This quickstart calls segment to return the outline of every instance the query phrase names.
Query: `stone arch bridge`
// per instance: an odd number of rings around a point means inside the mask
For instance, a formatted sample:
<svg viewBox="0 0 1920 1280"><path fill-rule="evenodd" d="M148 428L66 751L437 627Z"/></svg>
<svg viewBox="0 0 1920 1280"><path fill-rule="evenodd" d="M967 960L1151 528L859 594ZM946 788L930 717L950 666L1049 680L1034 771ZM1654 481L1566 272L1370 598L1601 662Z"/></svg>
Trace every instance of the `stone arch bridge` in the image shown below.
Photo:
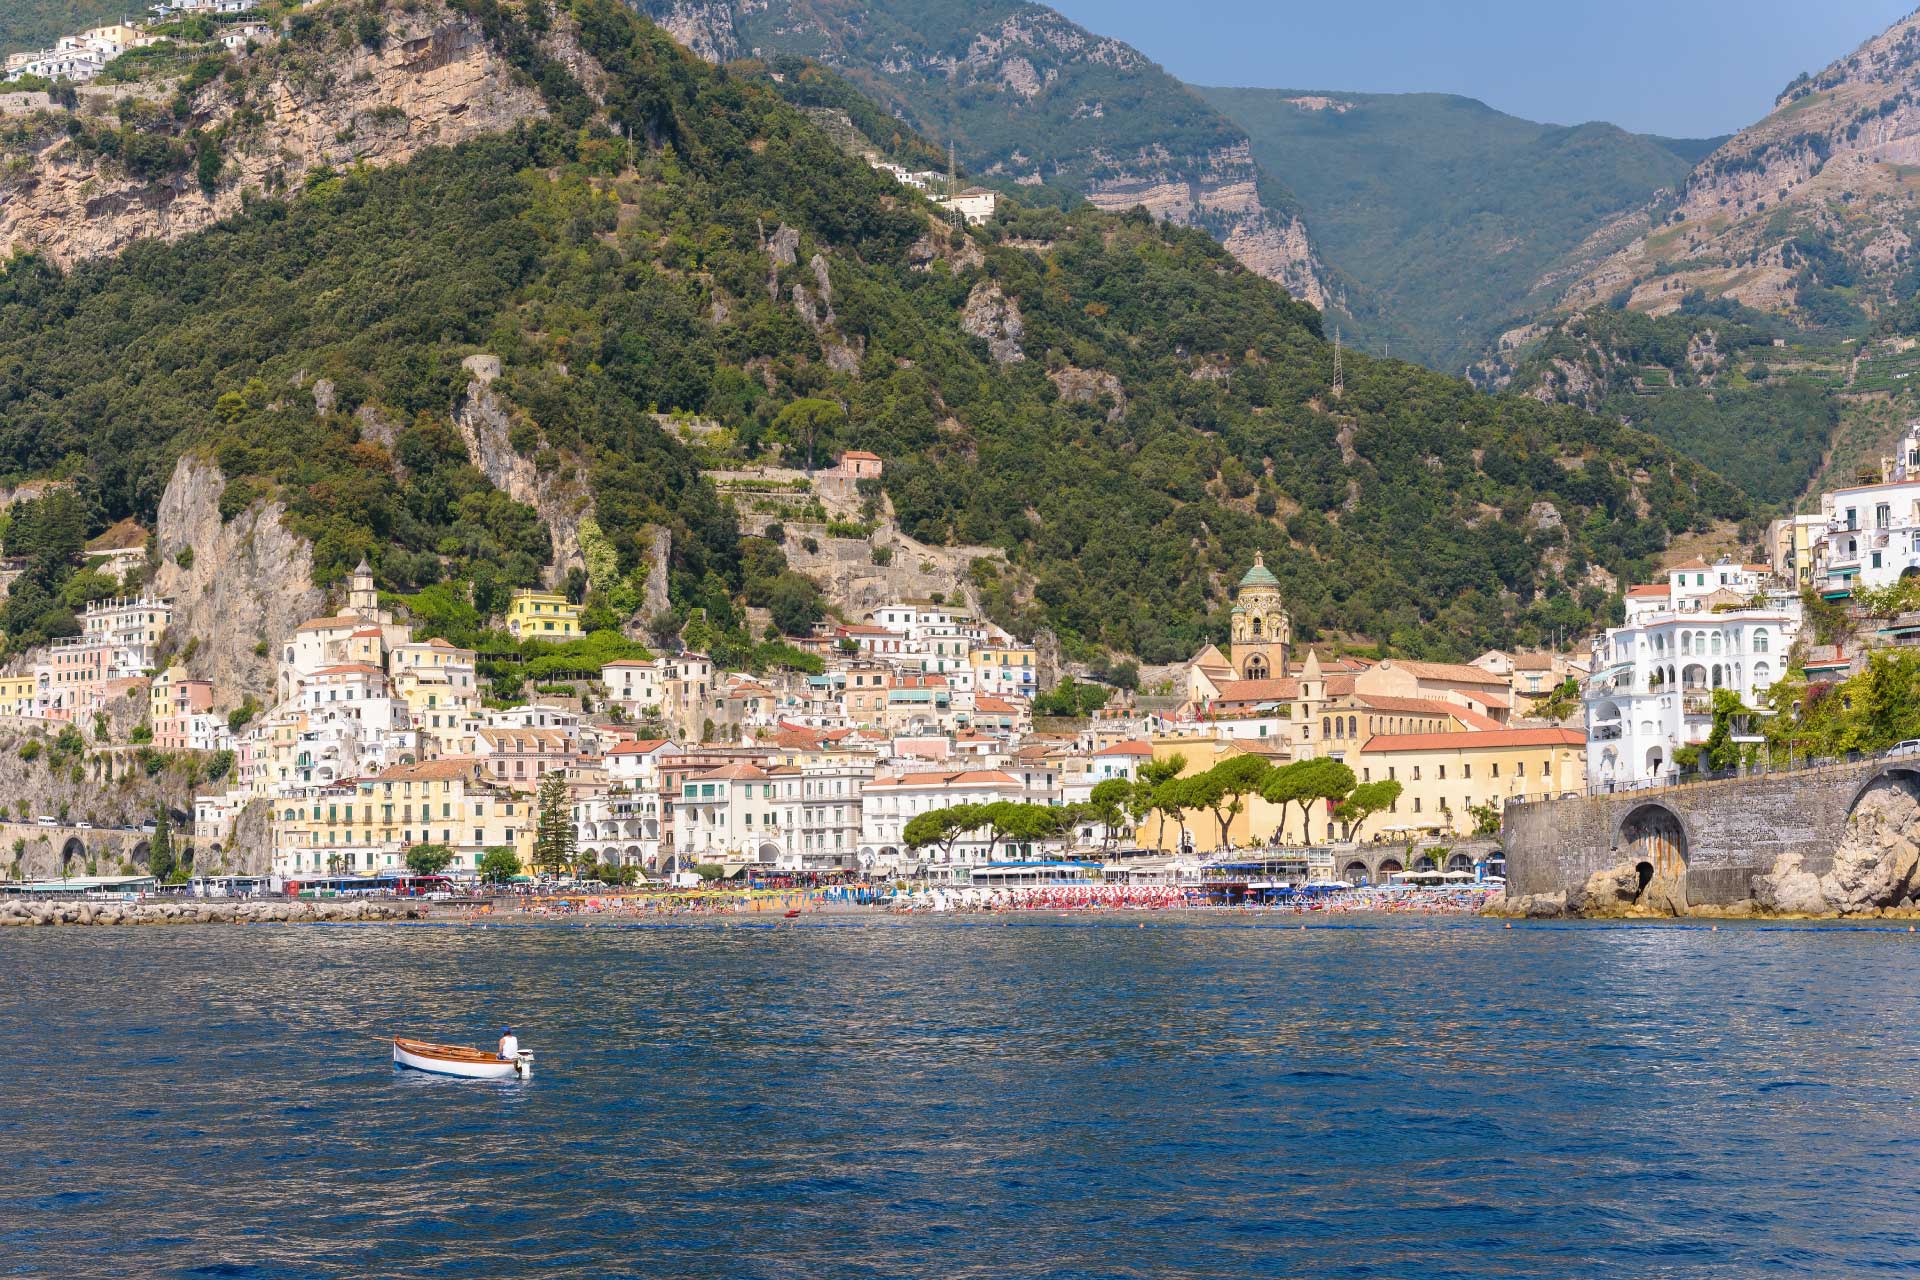
<svg viewBox="0 0 1920 1280"><path fill-rule="evenodd" d="M1829 871L1851 815L1869 793L1892 788L1920 798L1920 754L1668 787L1507 805L1502 830L1510 897L1574 891L1596 872L1623 865L1637 867L1644 883L1656 876L1682 884L1688 904L1724 904L1750 899L1752 878L1770 872L1781 854L1798 853L1806 870L1818 876Z"/></svg>
<svg viewBox="0 0 1920 1280"><path fill-rule="evenodd" d="M0 822L0 871L28 879L86 874L90 861L101 875L111 874L125 862L145 871L150 849L151 833L136 829L79 826L74 824L45 825L29 822Z"/></svg>

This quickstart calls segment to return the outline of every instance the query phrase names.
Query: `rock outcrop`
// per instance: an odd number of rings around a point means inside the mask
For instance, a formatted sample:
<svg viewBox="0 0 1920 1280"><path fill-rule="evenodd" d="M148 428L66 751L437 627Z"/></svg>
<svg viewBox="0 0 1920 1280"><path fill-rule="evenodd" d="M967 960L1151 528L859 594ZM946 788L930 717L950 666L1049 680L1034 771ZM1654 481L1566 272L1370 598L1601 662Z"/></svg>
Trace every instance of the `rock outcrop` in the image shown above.
<svg viewBox="0 0 1920 1280"><path fill-rule="evenodd" d="M325 597L314 585L311 546L284 526L285 508L277 501L258 501L224 523L218 506L227 481L213 461L187 454L178 461L159 507L155 541L160 564L153 583L157 592L174 601L173 631L198 639L185 666L191 675L212 680L224 706L237 706L249 694L265 705L273 701L276 661L282 646L301 622L324 613Z"/></svg>
<svg viewBox="0 0 1920 1280"><path fill-rule="evenodd" d="M1848 823L1847 832L1836 849L1831 870L1820 879L1821 891L1831 908L1847 914L1897 905L1912 895L1920 865L1920 801L1898 783L1883 780L1874 784L1856 805Z"/></svg>
<svg viewBox="0 0 1920 1280"><path fill-rule="evenodd" d="M60 129L24 163L0 168L0 256L31 249L64 266L117 253L138 239L180 239L239 211L245 197L298 188L312 170L403 163L430 146L446 146L547 115L539 90L518 73L488 41L478 21L432 2L386 9L387 33L378 51L361 42L313 66L285 41L251 55L269 71L266 81L249 89L245 107L265 122L242 127L240 92L218 77L192 95L189 125L206 133L229 126L224 165L211 193L189 171L151 183L128 174L116 161L83 150ZM571 34L557 21L550 43ZM582 68L589 83L597 68Z"/></svg>
<svg viewBox="0 0 1920 1280"><path fill-rule="evenodd" d="M498 357L483 354L469 357L462 363L472 378L454 407L453 420L462 437L471 463L495 486L517 501L535 508L549 533L553 558L548 570L550 585L559 583L571 567L586 567L580 541L581 520L592 513L591 497L575 471L573 480L541 472L533 460L517 452L510 441L515 423L514 411L492 392L492 384L502 371Z"/></svg>
<svg viewBox="0 0 1920 1280"><path fill-rule="evenodd" d="M1821 887L1820 877L1805 868L1801 854L1789 853L1779 857L1770 873L1756 876L1751 883L1755 902L1767 912L1780 915L1823 915L1831 912Z"/></svg>
<svg viewBox="0 0 1920 1280"><path fill-rule="evenodd" d="M1567 895L1566 904L1569 912L1590 918L1625 916L1639 899L1641 887L1635 867L1622 865L1593 873L1581 888Z"/></svg>
<svg viewBox="0 0 1920 1280"><path fill-rule="evenodd" d="M1026 359L1021 343L1024 336L1024 322L1016 302L1007 296L997 283L981 279L970 291L961 316L961 329L968 334L986 341L992 358L1003 365Z"/></svg>

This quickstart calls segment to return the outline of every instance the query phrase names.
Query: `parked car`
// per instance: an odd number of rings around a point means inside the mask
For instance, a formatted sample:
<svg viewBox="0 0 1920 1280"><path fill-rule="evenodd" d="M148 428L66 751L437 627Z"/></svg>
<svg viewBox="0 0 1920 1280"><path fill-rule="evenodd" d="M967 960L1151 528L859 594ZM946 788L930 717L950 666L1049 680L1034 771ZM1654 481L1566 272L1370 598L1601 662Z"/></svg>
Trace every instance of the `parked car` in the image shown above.
<svg viewBox="0 0 1920 1280"><path fill-rule="evenodd" d="M1897 743L1892 746L1884 753L1886 757L1899 757L1920 754L1920 739L1909 739Z"/></svg>

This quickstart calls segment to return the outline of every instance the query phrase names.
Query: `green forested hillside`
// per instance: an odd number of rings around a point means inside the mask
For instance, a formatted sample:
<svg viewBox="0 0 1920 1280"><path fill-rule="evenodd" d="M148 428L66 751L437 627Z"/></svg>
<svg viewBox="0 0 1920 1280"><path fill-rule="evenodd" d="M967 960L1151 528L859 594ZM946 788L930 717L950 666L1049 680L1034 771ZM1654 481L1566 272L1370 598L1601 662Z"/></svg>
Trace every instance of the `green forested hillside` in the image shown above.
<svg viewBox="0 0 1920 1280"><path fill-rule="evenodd" d="M143 13L146 6L138 0L5 0L0 5L0 54L49 47L59 37L92 27L125 20Z"/></svg>
<svg viewBox="0 0 1920 1280"><path fill-rule="evenodd" d="M1513 390L1580 404L1665 439L1681 452L1703 462L1766 505L1788 504L1800 495L1819 468L1841 415L1835 391L1843 385L1848 357L1844 349L1799 334L1789 322L1728 303L1692 297L1680 311L1660 318L1624 309L1604 309L1565 319L1526 353L1513 372Z"/></svg>
<svg viewBox="0 0 1920 1280"><path fill-rule="evenodd" d="M1600 122L1569 127L1538 124L1498 112L1475 100L1445 94L1376 94L1270 89L1198 88L1197 92L1249 133L1262 169L1284 176L1332 263L1369 287L1418 348L1405 353L1440 368L1462 369L1513 319L1551 299L1538 283L1613 217L1642 207L1657 189L1675 187L1713 143L1635 135Z"/></svg>
<svg viewBox="0 0 1920 1280"><path fill-rule="evenodd" d="M1202 233L1082 209L1018 211L981 233L936 228L918 199L848 156L761 83L699 64L612 0L576 0L553 11L461 0L548 97L555 118L389 169L316 176L289 201L256 200L233 221L174 245L146 244L66 276L28 257L0 274L0 464L10 476L75 476L102 518L151 513L174 457L189 447L214 452L243 499L278 484L328 578L369 550L385 587L482 596L530 576L546 553L529 511L485 487L448 424L468 353L491 350L505 363L496 389L525 416L513 444L545 469L584 479L622 572L641 565L651 522L674 528L672 590L679 607L761 602L782 571L776 547L741 537L684 449L655 427L649 408L715 417L751 452L787 428L780 411L801 397L839 402L822 447L870 447L887 458L887 491L911 534L1003 545L1036 585L1030 599L997 580L981 584L996 613L1022 630L1049 623L1074 647L1100 644L1167 661L1222 630L1226 590L1258 548L1280 576L1304 637L1337 629L1379 637L1408 653L1452 656L1580 625L1608 606L1584 569L1641 566L1675 531L1747 510L1735 489L1647 438L1573 409L1475 393L1467 383L1397 362L1350 358L1343 402L1329 400L1330 353L1314 313L1243 269ZM608 69L602 109L537 44L535 27L577 21L579 42ZM316 52L364 38L347 6L318 6L305 37ZM1066 403L1055 387L1079 369L1114 375L1126 402ZM129 128L157 142L179 127L168 113L131 114ZM995 329L1000 354L962 329L963 312ZM309 388L322 375L336 383L337 404L321 413ZM798 233L791 260L770 245L782 225ZM616 596L605 572L588 598L604 606Z"/></svg>

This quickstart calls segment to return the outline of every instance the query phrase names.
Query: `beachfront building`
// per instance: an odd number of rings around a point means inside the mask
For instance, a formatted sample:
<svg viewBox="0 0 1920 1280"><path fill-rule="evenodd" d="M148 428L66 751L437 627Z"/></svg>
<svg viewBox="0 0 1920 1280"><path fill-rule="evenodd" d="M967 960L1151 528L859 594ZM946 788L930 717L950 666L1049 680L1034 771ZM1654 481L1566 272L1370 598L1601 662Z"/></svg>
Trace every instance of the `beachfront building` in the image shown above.
<svg viewBox="0 0 1920 1280"><path fill-rule="evenodd" d="M1676 749L1705 742L1712 729L1714 691L1730 689L1747 708L1762 708L1771 685L1785 674L1790 649L1800 633L1803 607L1792 589L1771 590L1752 581L1752 567L1693 564L1673 570L1662 594L1643 595L1625 625L1609 629L1593 646L1592 673L1584 692L1588 781L1595 785L1620 785L1671 780Z"/></svg>
<svg viewBox="0 0 1920 1280"><path fill-rule="evenodd" d="M776 766L769 771L775 785L775 798L779 805L778 824L784 839L775 864L782 870L801 871L851 870L859 866L857 854L862 834L862 791L874 776L872 760L862 763L829 763Z"/></svg>
<svg viewBox="0 0 1920 1280"><path fill-rule="evenodd" d="M770 771L745 760L689 775L682 781L674 805L674 833L676 852L693 863L775 863L781 854L785 831L781 823L781 810L775 796L775 780Z"/></svg>
<svg viewBox="0 0 1920 1280"><path fill-rule="evenodd" d="M1361 834L1388 837L1424 834L1472 836L1480 819L1474 810L1499 812L1509 800L1527 801L1583 794L1586 778L1585 735L1574 728L1492 728L1475 732L1384 734L1368 739L1349 763L1360 783L1396 780L1404 790L1392 808L1367 820ZM1345 834L1340 823L1327 814L1316 816L1311 835L1329 841Z"/></svg>
<svg viewBox="0 0 1920 1280"><path fill-rule="evenodd" d="M418 844L445 844L455 855L449 874L477 876L479 859L493 846L512 848L524 864L530 860L536 813L532 802L486 781L481 761L473 757L448 757L440 760L393 765L368 778L348 779L281 796L274 801L274 872L280 876L366 873L404 868L406 850Z"/></svg>

